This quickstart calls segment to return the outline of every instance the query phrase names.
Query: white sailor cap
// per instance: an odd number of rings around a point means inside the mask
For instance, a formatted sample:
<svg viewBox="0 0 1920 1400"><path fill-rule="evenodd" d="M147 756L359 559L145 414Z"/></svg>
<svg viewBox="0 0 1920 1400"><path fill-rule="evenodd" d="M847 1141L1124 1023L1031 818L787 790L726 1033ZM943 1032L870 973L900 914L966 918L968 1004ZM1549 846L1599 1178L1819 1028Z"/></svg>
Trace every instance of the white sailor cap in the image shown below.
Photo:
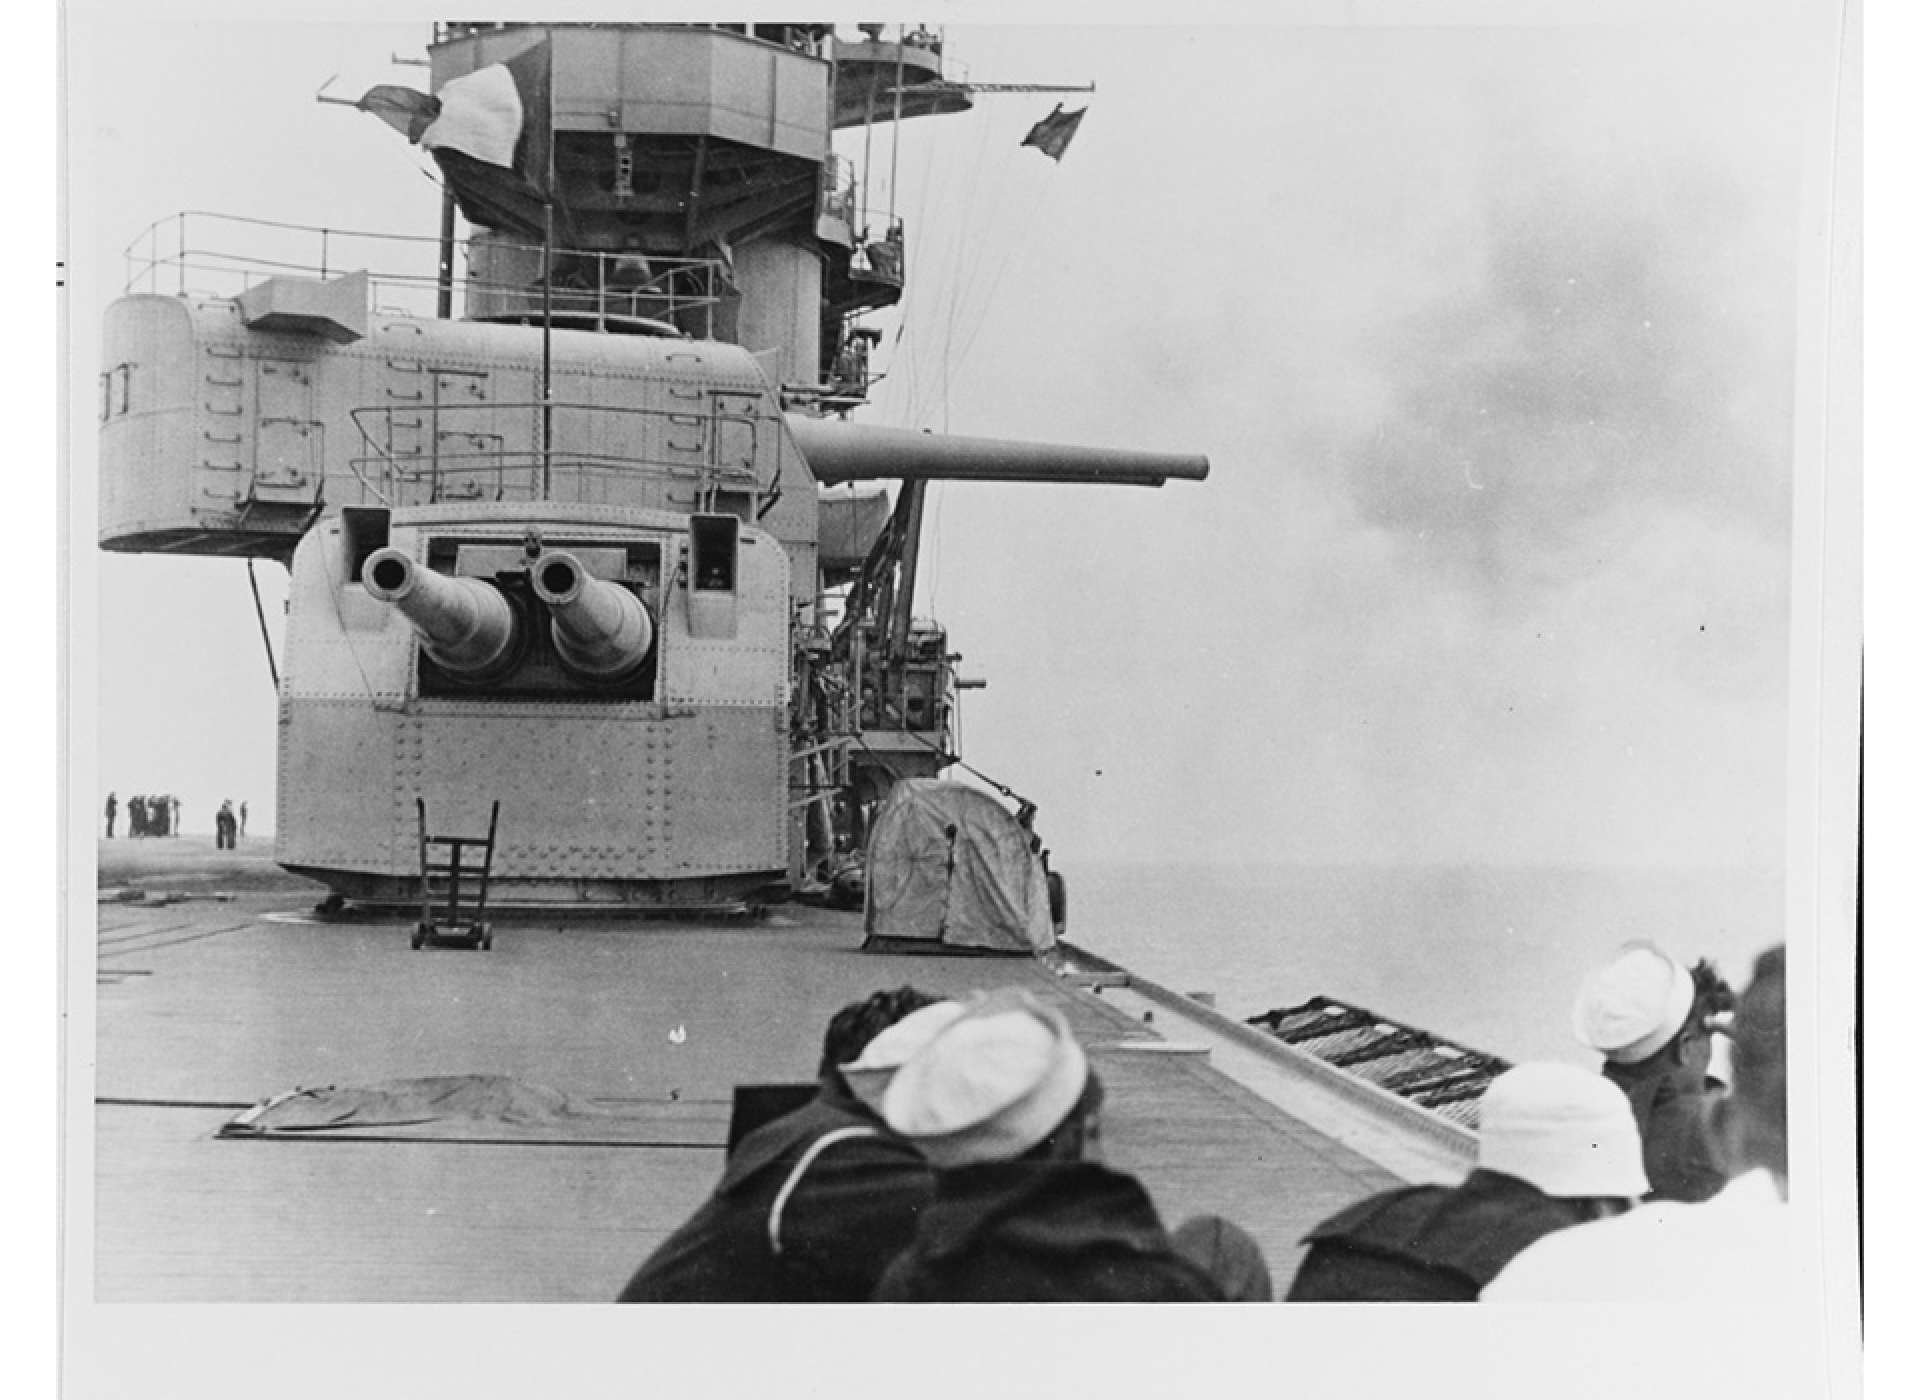
<svg viewBox="0 0 1920 1400"><path fill-rule="evenodd" d="M971 1006L898 1070L883 1096L882 1113L891 1129L915 1142L933 1166L943 1169L1018 1157L1043 1141L1065 1120L1081 1096L1089 1076L1088 1062L1062 1015L1022 990L995 991Z"/></svg>
<svg viewBox="0 0 1920 1400"><path fill-rule="evenodd" d="M1562 1063L1536 1062L1515 1066L1494 1079L1480 1100L1478 1166L1528 1182L1549 1196L1638 1198L1650 1190L1644 1171L1641 1137L1626 1094L1597 1072Z"/></svg>
<svg viewBox="0 0 1920 1400"><path fill-rule="evenodd" d="M899 1067L964 1013L967 1004L947 999L923 1006L882 1030L866 1045L858 1058L839 1067L840 1073L854 1095L869 1108L878 1111L881 1099Z"/></svg>
<svg viewBox="0 0 1920 1400"><path fill-rule="evenodd" d="M1625 944L1607 965L1590 975L1580 987L1573 1006L1574 1037L1616 1063L1631 1064L1647 1060L1673 1039L1684 1026L1694 1000L1694 982L1687 970L1650 942L1638 941Z"/></svg>

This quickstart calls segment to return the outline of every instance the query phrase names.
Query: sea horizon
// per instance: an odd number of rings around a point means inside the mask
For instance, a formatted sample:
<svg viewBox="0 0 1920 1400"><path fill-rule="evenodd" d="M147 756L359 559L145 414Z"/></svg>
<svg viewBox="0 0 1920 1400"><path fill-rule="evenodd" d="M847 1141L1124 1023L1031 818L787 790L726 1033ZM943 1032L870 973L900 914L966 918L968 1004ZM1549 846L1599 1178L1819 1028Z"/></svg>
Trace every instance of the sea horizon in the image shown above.
<svg viewBox="0 0 1920 1400"><path fill-rule="evenodd" d="M1507 1059L1597 1060L1571 1036L1571 1002L1581 979L1623 942L1648 938L1686 964L1707 957L1735 987L1743 985L1759 952L1785 938L1785 873L1736 867L1350 862L1169 863L1148 866L1091 862L1063 869L1069 892L1067 940L1182 993L1210 993L1222 1012L1242 1019L1319 995L1349 1002Z"/></svg>

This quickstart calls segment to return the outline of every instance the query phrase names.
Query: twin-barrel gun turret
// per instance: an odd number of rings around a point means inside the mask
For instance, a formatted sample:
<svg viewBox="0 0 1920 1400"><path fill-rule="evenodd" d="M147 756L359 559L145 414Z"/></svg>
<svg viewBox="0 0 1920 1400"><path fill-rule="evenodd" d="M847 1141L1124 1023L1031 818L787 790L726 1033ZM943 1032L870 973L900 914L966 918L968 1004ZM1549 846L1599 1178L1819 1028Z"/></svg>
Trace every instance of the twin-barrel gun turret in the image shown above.
<svg viewBox="0 0 1920 1400"><path fill-rule="evenodd" d="M423 566L404 550L390 547L373 552L362 565L362 583L371 597L394 606L415 629L423 652L441 672L472 687L498 683L513 673L526 657L530 639L526 602L515 600L500 584L483 578L445 575ZM526 590L547 615L547 634L554 657L567 674L588 685L614 684L629 679L644 666L653 649L656 628L644 602L626 586L596 577L575 553L555 549L530 558L525 571Z"/></svg>

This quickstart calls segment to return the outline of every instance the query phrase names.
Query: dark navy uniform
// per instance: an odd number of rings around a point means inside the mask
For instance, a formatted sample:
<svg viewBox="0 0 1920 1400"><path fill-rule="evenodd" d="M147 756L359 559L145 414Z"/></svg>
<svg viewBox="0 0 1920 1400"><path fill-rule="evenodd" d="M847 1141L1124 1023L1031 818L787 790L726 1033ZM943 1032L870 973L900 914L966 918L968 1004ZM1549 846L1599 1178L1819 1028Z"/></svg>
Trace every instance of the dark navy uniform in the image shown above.
<svg viewBox="0 0 1920 1400"><path fill-rule="evenodd" d="M752 1132L735 1147L713 1196L651 1255L621 1292L620 1302L851 1302L867 1300L886 1266L912 1239L918 1215L933 1196L933 1174L916 1148L894 1135L839 1084L833 1082L805 1106Z"/></svg>
<svg viewBox="0 0 1920 1400"><path fill-rule="evenodd" d="M1671 1064L1663 1054L1643 1064L1605 1063L1601 1073L1627 1095L1642 1137L1644 1167L1651 1189L1648 1200L1670 1199L1694 1204L1712 1198L1725 1186L1728 1177L1715 1151L1709 1110L1724 1091L1711 1086L1704 1073Z"/></svg>
<svg viewBox="0 0 1920 1400"><path fill-rule="evenodd" d="M1476 1170L1456 1187L1416 1186L1383 1193L1357 1203L1317 1226L1305 1239L1310 1248L1295 1277L1287 1301L1330 1302L1471 1302L1515 1255L1541 1237L1589 1219L1573 1201L1548 1196L1527 1182L1494 1171Z"/></svg>
<svg viewBox="0 0 1920 1400"><path fill-rule="evenodd" d="M880 1302L1108 1302L1221 1301L1222 1291L1200 1268L1176 1253L1145 1189L1135 1179L1093 1162L1020 1159L962 1167L939 1173L936 1199L924 1214L914 1244L891 1265L873 1297Z"/></svg>

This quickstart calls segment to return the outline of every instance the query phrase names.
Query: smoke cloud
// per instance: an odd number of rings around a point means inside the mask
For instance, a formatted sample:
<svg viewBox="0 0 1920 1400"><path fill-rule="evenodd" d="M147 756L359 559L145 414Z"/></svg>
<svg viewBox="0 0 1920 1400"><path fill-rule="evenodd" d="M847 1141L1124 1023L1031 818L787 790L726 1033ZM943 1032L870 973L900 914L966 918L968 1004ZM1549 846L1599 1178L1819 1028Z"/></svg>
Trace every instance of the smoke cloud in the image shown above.
<svg viewBox="0 0 1920 1400"><path fill-rule="evenodd" d="M1497 607L1607 568L1660 514L1687 511L1709 529L1748 532L1778 544L1782 580L1791 500L1792 278L1777 276L1760 294L1727 283L1765 254L1754 247L1779 231L1756 225L1738 197L1700 172L1680 171L1666 183L1671 189L1697 177L1689 203L1654 220L1625 180L1542 184L1491 203L1483 262L1470 289L1410 313L1364 346L1385 392L1385 411L1339 450L1338 468L1360 518L1403 539L1425 567L1473 589Z"/></svg>

